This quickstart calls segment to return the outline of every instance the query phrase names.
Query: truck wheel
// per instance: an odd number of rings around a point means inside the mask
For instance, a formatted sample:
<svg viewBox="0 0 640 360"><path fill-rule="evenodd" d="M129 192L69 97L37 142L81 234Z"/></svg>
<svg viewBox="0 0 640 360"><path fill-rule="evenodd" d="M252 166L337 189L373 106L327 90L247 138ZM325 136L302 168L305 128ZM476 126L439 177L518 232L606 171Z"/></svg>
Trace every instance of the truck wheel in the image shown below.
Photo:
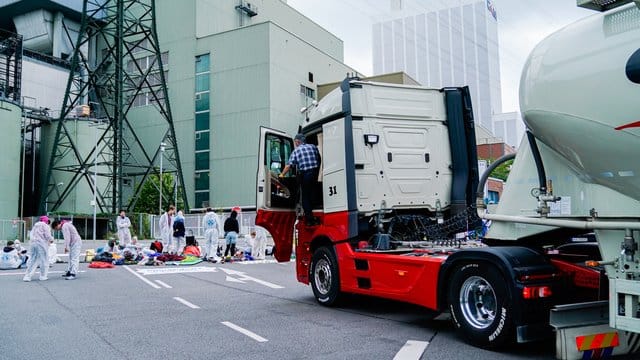
<svg viewBox="0 0 640 360"><path fill-rule="evenodd" d="M495 267L482 263L470 263L459 267L454 270L448 293L448 299L452 318L456 326L473 345L486 348L494 348L508 342L512 341L514 325L513 320L513 305L510 293L505 280L501 274Z"/></svg>
<svg viewBox="0 0 640 360"><path fill-rule="evenodd" d="M333 250L327 247L320 247L313 253L310 278L311 286L316 299L321 305L330 306L336 304L340 294L339 276L336 258Z"/></svg>

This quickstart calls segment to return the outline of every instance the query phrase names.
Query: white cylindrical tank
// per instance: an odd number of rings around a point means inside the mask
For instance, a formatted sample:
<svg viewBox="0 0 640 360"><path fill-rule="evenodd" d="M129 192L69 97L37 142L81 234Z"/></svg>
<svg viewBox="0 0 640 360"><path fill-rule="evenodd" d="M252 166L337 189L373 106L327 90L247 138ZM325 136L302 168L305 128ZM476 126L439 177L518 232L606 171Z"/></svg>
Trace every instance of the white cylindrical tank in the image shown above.
<svg viewBox="0 0 640 360"><path fill-rule="evenodd" d="M0 131L0 144L2 144L3 153L0 157L0 190L0 219L15 219L19 214L20 175L21 143L21 108L17 105L0 99L0 120L2 123L2 131Z"/></svg>
<svg viewBox="0 0 640 360"><path fill-rule="evenodd" d="M88 158L87 175L80 175L80 179L56 211L60 211L76 213L93 213L93 207L91 203L93 199L93 191L89 181L93 182L93 176L96 169L93 165L94 157L90 154L94 147L95 139L100 137L104 132L106 125L102 125L97 128L92 121L82 118L75 120L67 120L65 124L67 131L80 155L80 161L75 157L72 151L65 152L65 156L57 159L56 168L72 167L77 168L82 161ZM58 122L54 121L51 125L42 127L41 148L43 162L41 166L41 175L43 180L46 178L50 156L55 138ZM52 203L57 196L57 192L62 192L72 181L76 172L56 170L53 174L56 187L52 189L49 195L49 211L51 211ZM98 156L97 162L103 164L96 167L98 172L104 174L109 172L108 166L104 165L105 156ZM107 177L97 176L98 189L103 189L108 181ZM67 143L68 139L62 138L59 143Z"/></svg>
<svg viewBox="0 0 640 360"><path fill-rule="evenodd" d="M520 98L521 110L526 125L538 139L559 153L580 176L582 181L603 185L640 201L640 108L640 36L640 10L634 3L614 10L588 17L553 34L538 45L530 55L523 71L520 87Z"/></svg>

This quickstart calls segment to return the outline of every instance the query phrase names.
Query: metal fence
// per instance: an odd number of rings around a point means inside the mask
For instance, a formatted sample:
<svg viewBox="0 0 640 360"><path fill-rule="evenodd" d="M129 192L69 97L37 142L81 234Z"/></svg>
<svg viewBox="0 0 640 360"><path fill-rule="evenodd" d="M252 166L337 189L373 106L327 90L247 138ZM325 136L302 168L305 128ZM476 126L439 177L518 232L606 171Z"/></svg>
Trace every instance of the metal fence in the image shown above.
<svg viewBox="0 0 640 360"><path fill-rule="evenodd" d="M38 221L38 217L28 217L23 220L15 219L0 219L0 242L6 243L9 240L19 240L23 243L29 242L29 229L31 229L34 223ZM131 232L144 236L139 236L140 239L146 238L146 232L144 227L149 226L150 236L151 239L160 239L159 219L160 215L146 214L134 214L137 222ZM64 220L71 221L77 229L83 240L91 240L93 237L93 217L75 217L72 215L59 216L53 215L49 219ZM205 230L202 226L202 219L205 214L185 214L185 228L187 232L192 231L196 238L203 238ZM238 214L238 220L240 227L239 237L248 237L250 232L255 228L255 223L256 211L249 211ZM109 226L113 219L101 217L96 219L96 240L103 240L109 237ZM229 217L229 213L218 214L219 220L218 226L221 239L224 233L223 228L224 221ZM60 232L54 232L54 236L58 242L63 241ZM269 244L271 241L271 235L267 233ZM115 238L115 234L110 235ZM147 220L149 224L145 224Z"/></svg>
<svg viewBox="0 0 640 360"><path fill-rule="evenodd" d="M6 245L6 241L13 240L13 241L18 240L24 243L26 236L26 226L24 220L14 219L8 220L4 219L0 219L0 240Z"/></svg>
<svg viewBox="0 0 640 360"><path fill-rule="evenodd" d="M196 238L204 238L204 229L202 226L202 219L205 214L185 214L185 228L187 232L192 231ZM242 211L237 217L240 227L240 236L247 236L255 227L256 212L246 212ZM151 225L151 237L155 239L161 239L159 224L160 215L149 215L149 220ZM229 213L218 214L219 222L218 227L220 238L224 235L223 228L224 221L229 217Z"/></svg>

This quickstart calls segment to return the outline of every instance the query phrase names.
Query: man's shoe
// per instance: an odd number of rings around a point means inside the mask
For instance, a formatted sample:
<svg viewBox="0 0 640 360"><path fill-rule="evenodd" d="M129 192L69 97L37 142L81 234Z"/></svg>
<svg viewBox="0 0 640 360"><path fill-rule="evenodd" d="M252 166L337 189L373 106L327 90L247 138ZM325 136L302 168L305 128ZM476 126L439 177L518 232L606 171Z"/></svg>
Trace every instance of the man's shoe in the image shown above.
<svg viewBox="0 0 640 360"><path fill-rule="evenodd" d="M70 275L70 273L68 270L66 273L62 275L62 277L66 277Z"/></svg>
<svg viewBox="0 0 640 360"><path fill-rule="evenodd" d="M24 276L23 279L24 282L29 282L31 281L31 277L27 276Z"/></svg>
<svg viewBox="0 0 640 360"><path fill-rule="evenodd" d="M39 280L42 281L47 281L48 279L48 277L39 277Z"/></svg>
<svg viewBox="0 0 640 360"><path fill-rule="evenodd" d="M76 278L77 277L73 274L68 275L70 276L65 277L65 280L75 280Z"/></svg>

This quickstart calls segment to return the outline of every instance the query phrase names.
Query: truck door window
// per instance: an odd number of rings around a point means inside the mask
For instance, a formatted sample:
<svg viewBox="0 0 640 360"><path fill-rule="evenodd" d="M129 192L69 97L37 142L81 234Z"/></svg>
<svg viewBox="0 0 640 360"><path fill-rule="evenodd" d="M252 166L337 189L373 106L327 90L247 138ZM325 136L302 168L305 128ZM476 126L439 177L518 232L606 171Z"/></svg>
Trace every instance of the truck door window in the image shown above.
<svg viewBox="0 0 640 360"><path fill-rule="evenodd" d="M266 164L269 171L279 174L283 169L292 151L292 145L289 140L269 133L266 138Z"/></svg>
<svg viewBox="0 0 640 360"><path fill-rule="evenodd" d="M284 168L293 150L293 143L291 139L274 134L267 134L265 138L265 166L267 170L267 174L269 185L270 206L274 208L294 208L297 197L297 185L295 177L295 171L289 171L284 179L278 177Z"/></svg>

